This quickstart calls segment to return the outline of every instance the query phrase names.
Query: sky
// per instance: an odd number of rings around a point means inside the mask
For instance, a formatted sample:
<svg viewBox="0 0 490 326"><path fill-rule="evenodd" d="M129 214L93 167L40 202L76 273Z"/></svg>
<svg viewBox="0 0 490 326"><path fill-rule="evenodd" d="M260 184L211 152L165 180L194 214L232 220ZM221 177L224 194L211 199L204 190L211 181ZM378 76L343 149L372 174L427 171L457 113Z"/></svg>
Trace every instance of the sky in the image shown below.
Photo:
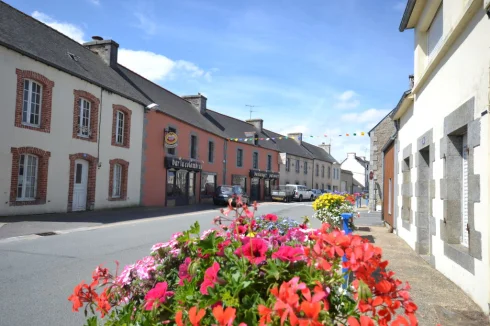
<svg viewBox="0 0 490 326"><path fill-rule="evenodd" d="M60 31L79 42L87 42L95 35L119 42L119 62L178 95L190 95L200 93L206 96L208 108L240 119L259 118L264 120L264 128L284 134L302 132L304 140L314 144L331 143L332 154L340 163L350 151L369 158L369 139L366 133L396 106L403 92L408 89L408 75L413 74L413 35L411 31L402 33L397 31L407 0L249 0L245 1L225 0L79 0L75 2L63 0L5 0L9 4Z"/></svg>

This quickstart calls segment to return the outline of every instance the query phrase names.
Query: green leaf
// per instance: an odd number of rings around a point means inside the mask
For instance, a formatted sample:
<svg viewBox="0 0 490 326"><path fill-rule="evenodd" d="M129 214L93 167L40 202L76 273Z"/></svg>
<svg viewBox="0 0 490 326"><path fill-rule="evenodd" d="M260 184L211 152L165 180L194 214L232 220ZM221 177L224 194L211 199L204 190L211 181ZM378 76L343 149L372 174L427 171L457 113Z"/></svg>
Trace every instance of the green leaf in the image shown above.
<svg viewBox="0 0 490 326"><path fill-rule="evenodd" d="M189 231L190 231L191 234L199 235L200 233L200 226L198 222L196 221L192 226Z"/></svg>

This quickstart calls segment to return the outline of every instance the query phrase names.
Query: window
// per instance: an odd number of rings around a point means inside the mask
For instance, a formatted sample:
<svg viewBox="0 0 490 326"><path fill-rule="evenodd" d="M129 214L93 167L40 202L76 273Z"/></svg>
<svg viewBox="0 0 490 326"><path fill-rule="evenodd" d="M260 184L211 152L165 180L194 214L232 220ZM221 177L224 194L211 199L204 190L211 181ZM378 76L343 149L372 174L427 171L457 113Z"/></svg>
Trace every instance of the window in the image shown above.
<svg viewBox="0 0 490 326"><path fill-rule="evenodd" d="M308 164L305 160L304 165L304 174L307 174L308 172Z"/></svg>
<svg viewBox="0 0 490 326"><path fill-rule="evenodd" d="M433 56L437 51L442 43L443 31L443 4L442 2L427 32L427 54L430 61Z"/></svg>
<svg viewBox="0 0 490 326"><path fill-rule="evenodd" d="M461 182L462 186L461 197L461 202L462 224L462 229L461 244L465 246L469 246L469 237L467 228L468 222L468 161L468 154L467 137L466 133L462 138L462 178Z"/></svg>
<svg viewBox="0 0 490 326"><path fill-rule="evenodd" d="M195 178L196 172L189 172L189 177L188 192L188 196L191 197L195 197Z"/></svg>
<svg viewBox="0 0 490 326"><path fill-rule="evenodd" d="M125 107L121 105L113 105L113 120L112 141L112 145L120 147L129 148L130 146L131 117L132 111ZM95 126L92 122L92 129L95 129ZM91 121L94 122L94 120Z"/></svg>
<svg viewBox="0 0 490 326"><path fill-rule="evenodd" d="M327 185L328 190L331 190L331 185Z"/></svg>
<svg viewBox="0 0 490 326"><path fill-rule="evenodd" d="M286 161L286 171L290 171L290 158L287 158Z"/></svg>
<svg viewBox="0 0 490 326"><path fill-rule="evenodd" d="M324 190L325 188L324 187L324 183L321 184L321 189L319 190Z"/></svg>
<svg viewBox="0 0 490 326"><path fill-rule="evenodd" d="M267 169L268 171L272 170L272 156L270 155L268 155L267 164Z"/></svg>
<svg viewBox="0 0 490 326"><path fill-rule="evenodd" d="M41 108L41 102L42 86L34 81L25 78L24 83L23 99L22 116L22 123L28 125L38 127L40 126Z"/></svg>
<svg viewBox="0 0 490 326"><path fill-rule="evenodd" d="M259 164L258 163L258 154L259 153L255 152L253 154L253 169L258 169Z"/></svg>
<svg viewBox="0 0 490 326"><path fill-rule="evenodd" d="M315 173L318 178L319 175L319 166L320 165L316 164L316 172Z"/></svg>
<svg viewBox="0 0 490 326"><path fill-rule="evenodd" d="M119 198L121 197L121 193L122 173L122 166L119 164L114 164L113 171L113 186L112 197L115 198Z"/></svg>
<svg viewBox="0 0 490 326"><path fill-rule="evenodd" d="M78 135L82 137L89 137L90 135L90 127L91 103L85 99L81 98L79 100L79 105L78 128Z"/></svg>
<svg viewBox="0 0 490 326"><path fill-rule="evenodd" d="M117 111L116 118L116 144L121 145L125 144L124 143L124 113L120 111Z"/></svg>
<svg viewBox="0 0 490 326"><path fill-rule="evenodd" d="M247 191L247 181L246 183L247 178L244 176L236 175L232 175L232 185L238 185L242 187L244 192L246 193Z"/></svg>
<svg viewBox="0 0 490 326"><path fill-rule="evenodd" d="M241 149L237 149L237 163L236 161L237 167L242 167L243 165L243 150Z"/></svg>
<svg viewBox="0 0 490 326"><path fill-rule="evenodd" d="M217 175L214 173L201 172L201 195L204 196L213 196L214 193L216 189L217 179Z"/></svg>
<svg viewBox="0 0 490 326"><path fill-rule="evenodd" d="M389 178L389 182L388 187L389 185L388 193L389 191L388 198L388 214L391 215L392 213L391 209L392 205L392 180L393 179Z"/></svg>
<svg viewBox="0 0 490 326"><path fill-rule="evenodd" d="M19 162L18 180L17 189L17 200L35 200L37 192L37 184L38 164L38 160L37 156L26 154L22 154L24 155L20 155Z"/></svg>
<svg viewBox="0 0 490 326"><path fill-rule="evenodd" d="M316 185L315 189L318 189L318 183L316 183Z"/></svg>
<svg viewBox="0 0 490 326"><path fill-rule="evenodd" d="M209 163L213 163L214 161L214 143L213 141L209 141L208 144L208 161Z"/></svg>
<svg viewBox="0 0 490 326"><path fill-rule="evenodd" d="M296 162L296 166L295 167L296 173L299 173L300 169L300 162L297 158Z"/></svg>
<svg viewBox="0 0 490 326"><path fill-rule="evenodd" d="M329 180L331 177L331 167L328 167L327 170L327 176Z"/></svg>
<svg viewBox="0 0 490 326"><path fill-rule="evenodd" d="M193 135L191 135L191 142L190 147L191 145L190 152L190 157L193 159L197 159L197 136Z"/></svg>
<svg viewBox="0 0 490 326"><path fill-rule="evenodd" d="M168 170L167 173L167 185L166 189L167 197L172 197L174 194L175 186L175 179L176 175L175 170Z"/></svg>
<svg viewBox="0 0 490 326"><path fill-rule="evenodd" d="M176 155L176 148L167 148L167 153L170 155ZM176 128L170 127L168 127L168 132L170 132L177 133L177 132Z"/></svg>
<svg viewBox="0 0 490 326"><path fill-rule="evenodd" d="M325 176L325 167L326 166L322 165L321 172L321 177L324 178Z"/></svg>

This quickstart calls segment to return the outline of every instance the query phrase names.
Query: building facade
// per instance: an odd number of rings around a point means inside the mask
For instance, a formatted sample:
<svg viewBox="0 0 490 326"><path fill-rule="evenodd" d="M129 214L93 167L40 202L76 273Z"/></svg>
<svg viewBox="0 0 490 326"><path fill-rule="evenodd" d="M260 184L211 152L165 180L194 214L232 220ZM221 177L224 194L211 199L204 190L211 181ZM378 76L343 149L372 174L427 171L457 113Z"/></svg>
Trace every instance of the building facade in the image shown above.
<svg viewBox="0 0 490 326"><path fill-rule="evenodd" d="M1 110L3 117L0 122L0 180L2 199L0 206L0 215L33 214L87 210L139 205L143 114L147 100L114 71L112 67L89 49L57 32L0 1L0 20L5 23L0 26L0 85ZM31 35L30 42L21 42L18 35ZM59 44L59 51L51 51L45 44ZM103 45L117 48L117 43Z"/></svg>
<svg viewBox="0 0 490 326"><path fill-rule="evenodd" d="M341 180L340 191L343 192L354 193L353 188L353 173L350 171L345 170L341 170Z"/></svg>
<svg viewBox="0 0 490 326"><path fill-rule="evenodd" d="M348 153L346 158L341 164L341 170L351 171L353 175L353 192L360 192L367 191L369 186L369 162L363 157L357 156L356 153Z"/></svg>
<svg viewBox="0 0 490 326"><path fill-rule="evenodd" d="M409 93L404 95L393 117L399 128L395 146L395 224L396 233L433 266L464 290L485 312L489 312L490 293L489 278L489 199L490 179L489 170L489 69L490 23L481 1L469 1L463 3L450 1L408 1L399 31L414 29L414 86Z"/></svg>
<svg viewBox="0 0 490 326"><path fill-rule="evenodd" d="M395 125L392 119L392 111L385 116L382 120L371 129L368 133L370 137L370 174L372 171L373 178L368 180L369 186L369 208L372 212L376 210L376 203L381 202L384 198L383 182L384 178L383 167L383 162L384 158L383 151L384 146L393 138L396 136L396 130Z"/></svg>

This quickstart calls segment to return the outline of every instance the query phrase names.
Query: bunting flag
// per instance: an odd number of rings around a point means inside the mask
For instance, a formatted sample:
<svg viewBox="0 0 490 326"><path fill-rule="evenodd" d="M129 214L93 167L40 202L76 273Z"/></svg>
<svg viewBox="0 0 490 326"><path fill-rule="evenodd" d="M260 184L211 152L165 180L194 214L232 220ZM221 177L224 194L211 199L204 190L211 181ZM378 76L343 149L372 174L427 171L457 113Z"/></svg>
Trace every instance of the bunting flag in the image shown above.
<svg viewBox="0 0 490 326"><path fill-rule="evenodd" d="M302 138L299 136L279 136L281 137L259 138L250 137L240 138L229 138L230 141L237 141L235 142L242 141L246 142L248 141L252 142L255 140L267 141L274 140L300 139ZM367 134L364 132L355 132L351 134L350 133L340 134L337 136L328 136L327 134L320 136L321 135L314 136L316 135L308 135L310 136L303 135L303 139L308 138L318 138L347 137L364 136Z"/></svg>

